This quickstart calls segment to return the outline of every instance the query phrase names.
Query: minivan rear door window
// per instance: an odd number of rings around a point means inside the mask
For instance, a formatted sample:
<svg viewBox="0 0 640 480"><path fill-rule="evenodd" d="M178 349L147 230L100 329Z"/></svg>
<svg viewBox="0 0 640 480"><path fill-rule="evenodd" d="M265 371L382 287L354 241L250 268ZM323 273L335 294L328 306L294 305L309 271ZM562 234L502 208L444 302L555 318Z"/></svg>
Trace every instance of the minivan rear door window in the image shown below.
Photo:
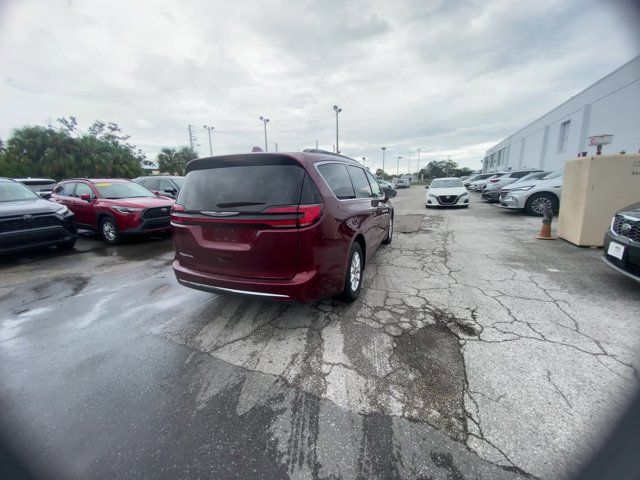
<svg viewBox="0 0 640 480"><path fill-rule="evenodd" d="M372 191L366 176L363 169L355 166L348 166L348 170L355 192L357 198L370 198L373 196Z"/></svg>
<svg viewBox="0 0 640 480"><path fill-rule="evenodd" d="M319 165L318 170L321 174L331 189L338 199L348 199L357 198L349 174L345 165L340 163L329 163L327 164Z"/></svg>

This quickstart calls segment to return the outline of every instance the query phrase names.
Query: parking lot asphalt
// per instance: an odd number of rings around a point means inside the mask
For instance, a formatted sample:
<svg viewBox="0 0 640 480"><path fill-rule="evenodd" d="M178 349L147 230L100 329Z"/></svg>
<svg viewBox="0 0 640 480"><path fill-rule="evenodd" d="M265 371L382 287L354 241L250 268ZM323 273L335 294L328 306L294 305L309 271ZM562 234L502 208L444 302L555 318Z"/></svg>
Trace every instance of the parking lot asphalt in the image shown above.
<svg viewBox="0 0 640 480"><path fill-rule="evenodd" d="M598 447L639 386L640 292L638 285L600 262L601 250L581 249L562 241L536 241L540 220L484 204L474 193L470 209L425 210L423 187L401 190L395 200L397 234L391 245L381 247L367 266L362 296L350 306L330 299L307 305L271 303L188 290L177 284L170 267L173 253L170 240L133 241L111 248L90 237L80 239L73 253L42 252L0 260L0 397L4 434L33 467L59 478L457 478L560 478L575 472Z"/></svg>

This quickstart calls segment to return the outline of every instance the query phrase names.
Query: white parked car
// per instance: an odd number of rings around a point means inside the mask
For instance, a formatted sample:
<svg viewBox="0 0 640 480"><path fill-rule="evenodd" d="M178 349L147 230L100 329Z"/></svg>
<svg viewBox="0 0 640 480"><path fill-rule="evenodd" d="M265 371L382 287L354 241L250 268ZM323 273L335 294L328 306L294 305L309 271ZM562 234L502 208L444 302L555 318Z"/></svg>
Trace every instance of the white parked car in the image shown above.
<svg viewBox="0 0 640 480"><path fill-rule="evenodd" d="M469 185L469 189L474 191L481 192L490 181L493 180L497 181L500 177L506 174L508 172L501 172L499 173L495 173L483 179L478 180L474 181Z"/></svg>
<svg viewBox="0 0 640 480"><path fill-rule="evenodd" d="M500 206L507 209L524 210L531 215L542 216L547 206L549 206L555 211L559 209L563 180L563 169L559 169L549 174L542 179L536 181L515 183L502 188L500 198Z"/></svg>
<svg viewBox="0 0 640 480"><path fill-rule="evenodd" d="M444 178L434 179L427 188L426 197L426 207L457 206L465 208L469 206L469 195L467 190L459 178Z"/></svg>
<svg viewBox="0 0 640 480"><path fill-rule="evenodd" d="M399 179L394 179L393 183L396 189L405 188L410 188L410 181L407 179L397 178Z"/></svg>

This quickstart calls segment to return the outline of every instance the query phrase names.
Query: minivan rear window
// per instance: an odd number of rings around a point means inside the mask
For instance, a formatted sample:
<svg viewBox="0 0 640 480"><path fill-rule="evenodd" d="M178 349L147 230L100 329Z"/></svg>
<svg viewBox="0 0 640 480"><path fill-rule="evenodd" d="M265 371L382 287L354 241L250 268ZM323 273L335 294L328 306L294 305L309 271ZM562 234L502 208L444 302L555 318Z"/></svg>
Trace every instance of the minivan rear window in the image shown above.
<svg viewBox="0 0 640 480"><path fill-rule="evenodd" d="M338 199L349 199L356 198L354 188L347 170L346 165L339 163L329 163L318 166L318 169L322 176Z"/></svg>
<svg viewBox="0 0 640 480"><path fill-rule="evenodd" d="M258 212L272 206L287 205L298 205L300 198L305 171L301 166L287 164L283 165L244 165L194 170L187 174L177 200L188 211L227 211Z"/></svg>

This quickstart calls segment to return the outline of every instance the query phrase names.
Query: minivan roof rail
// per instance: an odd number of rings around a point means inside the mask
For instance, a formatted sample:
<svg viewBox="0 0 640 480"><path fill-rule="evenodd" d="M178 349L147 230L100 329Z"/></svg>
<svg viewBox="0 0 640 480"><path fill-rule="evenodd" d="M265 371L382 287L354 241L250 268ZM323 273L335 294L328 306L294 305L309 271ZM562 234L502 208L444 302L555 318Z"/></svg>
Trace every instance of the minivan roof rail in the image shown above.
<svg viewBox="0 0 640 480"><path fill-rule="evenodd" d="M311 153L324 154L341 157L342 158L346 158L352 160L356 160L352 158L345 155L339 154L334 152L326 151L327 150L308 148L310 149L305 149L304 148L303 153Z"/></svg>

